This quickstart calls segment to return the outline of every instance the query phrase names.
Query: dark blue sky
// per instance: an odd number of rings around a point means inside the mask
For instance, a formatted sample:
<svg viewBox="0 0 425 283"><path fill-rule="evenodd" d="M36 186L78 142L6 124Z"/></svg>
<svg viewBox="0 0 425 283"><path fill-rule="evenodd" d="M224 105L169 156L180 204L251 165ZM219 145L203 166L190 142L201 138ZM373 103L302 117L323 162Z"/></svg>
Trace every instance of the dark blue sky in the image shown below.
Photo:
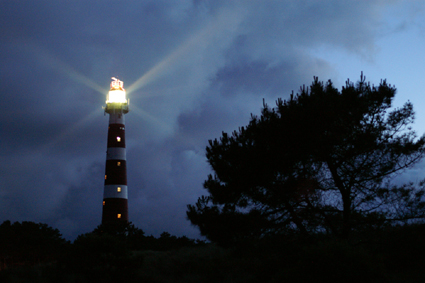
<svg viewBox="0 0 425 283"><path fill-rule="evenodd" d="M0 4L0 96L2 103L0 135L1 156L0 175L0 220L44 222L60 230L66 238L73 239L79 234L91 231L101 222L101 216L108 119L102 111L112 75L124 81L130 101L130 111L126 116L126 129L130 220L148 234L158 235L164 231L180 236L199 237L198 230L186 220L186 205L194 203L204 192L202 184L210 170L205 158L205 148L209 140L219 137L222 131L230 132L248 123L251 113L259 115L263 97L270 106L279 97L285 98L304 84L310 84L314 75L323 80L331 79L340 87L347 78L356 81L363 70L368 80L376 84L384 77L398 88L396 105L411 100L417 111L416 129L422 134L425 117L423 92L420 86L424 76L425 18L424 4L420 1L293 1L157 1L22 1L2 0ZM422 165L405 175L414 181L423 177Z"/></svg>

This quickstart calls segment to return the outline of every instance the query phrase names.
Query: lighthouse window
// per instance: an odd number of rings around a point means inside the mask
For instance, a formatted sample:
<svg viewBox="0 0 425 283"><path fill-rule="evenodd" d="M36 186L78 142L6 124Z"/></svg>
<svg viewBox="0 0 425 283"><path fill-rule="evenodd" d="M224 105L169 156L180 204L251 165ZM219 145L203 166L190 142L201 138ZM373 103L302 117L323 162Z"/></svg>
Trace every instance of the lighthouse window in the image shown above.
<svg viewBox="0 0 425 283"><path fill-rule="evenodd" d="M117 142L120 142L121 141L121 137L117 137Z"/></svg>
<svg viewBox="0 0 425 283"><path fill-rule="evenodd" d="M120 166L121 164L122 163L118 161L117 164L117 166Z"/></svg>
<svg viewBox="0 0 425 283"><path fill-rule="evenodd" d="M121 187L117 187L117 192L121 192Z"/></svg>
<svg viewBox="0 0 425 283"><path fill-rule="evenodd" d="M103 205L105 205L105 201L103 201Z"/></svg>
<svg viewBox="0 0 425 283"><path fill-rule="evenodd" d="M121 214L117 214L117 218L121 218Z"/></svg>
<svg viewBox="0 0 425 283"><path fill-rule="evenodd" d="M105 175L105 181L107 179L107 175Z"/></svg>

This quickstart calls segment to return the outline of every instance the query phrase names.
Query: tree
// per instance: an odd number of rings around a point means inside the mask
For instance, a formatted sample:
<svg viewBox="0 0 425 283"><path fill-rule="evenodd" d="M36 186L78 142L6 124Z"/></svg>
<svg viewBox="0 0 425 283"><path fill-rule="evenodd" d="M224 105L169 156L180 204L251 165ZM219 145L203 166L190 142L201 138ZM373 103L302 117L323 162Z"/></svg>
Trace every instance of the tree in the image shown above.
<svg viewBox="0 0 425 283"><path fill-rule="evenodd" d="M229 135L223 131L220 139L210 140L206 150L207 159L214 172L203 184L209 195L200 197L195 205L188 205L187 215L192 224L198 226L202 234L214 241L230 242L238 238L255 237L278 233L299 233L306 235L319 232L332 234L346 239L352 231L396 221L406 221L424 218L424 184L408 184L398 187L391 183L394 177L419 161L425 153L425 136L418 138L410 126L414 119L413 105L408 101L401 108L390 110L396 89L384 80L376 87L366 83L363 73L356 85L348 80L340 92L330 81L324 83L315 78L310 88L302 87L298 95L291 94L288 100L277 99L276 108L270 108L265 103L260 117L252 116L248 125Z"/></svg>
<svg viewBox="0 0 425 283"><path fill-rule="evenodd" d="M136 227L131 222L125 223L116 223L116 225L99 225L91 232L79 235L73 243L67 254L63 255L58 262L59 269L64 274L72 274L84 282L116 282L118 279L126 282L131 282L136 275L136 270L143 260L141 256L134 255L134 251L144 247L145 236L143 230Z"/></svg>
<svg viewBox="0 0 425 283"><path fill-rule="evenodd" d="M5 267L16 265L21 265L25 264L30 265L48 261L54 261L57 257L70 244L62 236L59 230L42 223L35 223L30 221L16 222L12 223L8 220L0 224L0 253L1 263L0 270Z"/></svg>
<svg viewBox="0 0 425 283"><path fill-rule="evenodd" d="M97 226L91 234L99 237L104 236L107 238L111 236L112 237L118 239L121 243L125 243L126 247L131 250L136 250L142 248L145 240L145 234L143 230L135 226L131 221L127 223L117 223L113 225L106 225L100 224L102 225Z"/></svg>

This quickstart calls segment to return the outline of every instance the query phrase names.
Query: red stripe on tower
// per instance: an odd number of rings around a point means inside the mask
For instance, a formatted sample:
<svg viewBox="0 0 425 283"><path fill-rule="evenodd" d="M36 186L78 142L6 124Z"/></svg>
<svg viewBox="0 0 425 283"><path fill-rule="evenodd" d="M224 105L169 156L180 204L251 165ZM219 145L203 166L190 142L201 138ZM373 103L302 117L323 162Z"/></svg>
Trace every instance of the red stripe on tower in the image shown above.
<svg viewBox="0 0 425 283"><path fill-rule="evenodd" d="M102 225L124 223L128 222L128 203L127 180L126 160L125 137L125 123L124 114L128 113L128 109L129 101L126 97L126 93L122 81L112 77L111 88L108 94L106 102L105 113L109 113L109 121L107 145L107 153L105 169L105 177L103 202Z"/></svg>

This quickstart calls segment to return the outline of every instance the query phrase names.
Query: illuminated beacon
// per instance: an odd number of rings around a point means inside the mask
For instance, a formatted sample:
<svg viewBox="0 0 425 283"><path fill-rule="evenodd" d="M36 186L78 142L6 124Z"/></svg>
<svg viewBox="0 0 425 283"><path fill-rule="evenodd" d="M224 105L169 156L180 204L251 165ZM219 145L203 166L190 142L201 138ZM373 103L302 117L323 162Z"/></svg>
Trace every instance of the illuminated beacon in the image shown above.
<svg viewBox="0 0 425 283"><path fill-rule="evenodd" d="M125 136L125 125L124 114L128 113L129 109L129 101L126 97L126 92L123 86L123 82L113 77L110 90L107 96L105 112L109 114L109 122L107 144L107 150L105 170L105 176L103 202L102 224L106 225L111 224L124 223L128 222L128 199L127 180L126 159Z"/></svg>

